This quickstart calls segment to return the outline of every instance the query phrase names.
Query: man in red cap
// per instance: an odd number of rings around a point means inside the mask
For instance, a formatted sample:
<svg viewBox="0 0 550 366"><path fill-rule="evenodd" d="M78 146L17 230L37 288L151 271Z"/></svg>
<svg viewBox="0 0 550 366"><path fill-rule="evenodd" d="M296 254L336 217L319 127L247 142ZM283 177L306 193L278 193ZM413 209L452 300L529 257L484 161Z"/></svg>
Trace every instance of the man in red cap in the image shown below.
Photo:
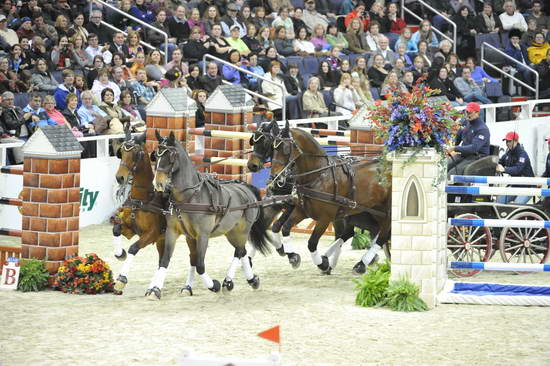
<svg viewBox="0 0 550 366"><path fill-rule="evenodd" d="M531 165L529 156L523 147L519 143L519 137L518 133L514 131L509 131L503 140L506 141L507 151L500 159L496 169L497 173L506 173L513 177L534 177L534 173ZM505 195L497 197L497 203L505 203L526 204L531 198L531 196L512 196Z"/></svg>
<svg viewBox="0 0 550 366"><path fill-rule="evenodd" d="M473 102L469 102L465 108L468 124L458 132L456 140L456 146L447 147L447 152L451 157L448 163L448 172L454 174L459 175L463 174L465 167L474 161L489 155L490 151L490 131L484 122L479 118L480 114L480 104Z"/></svg>

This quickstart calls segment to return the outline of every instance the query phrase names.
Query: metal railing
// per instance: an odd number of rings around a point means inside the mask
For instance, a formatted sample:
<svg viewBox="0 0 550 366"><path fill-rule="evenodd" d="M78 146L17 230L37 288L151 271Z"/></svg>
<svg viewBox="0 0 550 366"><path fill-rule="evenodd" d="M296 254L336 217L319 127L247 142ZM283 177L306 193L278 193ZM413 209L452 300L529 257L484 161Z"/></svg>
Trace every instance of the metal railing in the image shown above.
<svg viewBox="0 0 550 366"><path fill-rule="evenodd" d="M495 47L488 43L483 42L481 46L481 62L482 66L486 65L503 75L505 75L514 81L528 89L535 92L535 99L538 99L539 93L539 74L536 70L525 64L524 64L510 56L501 50ZM534 87L513 76L511 73L504 71L491 63L485 59L485 47L487 47L500 55L516 64L517 64L535 74L535 85Z"/></svg>
<svg viewBox="0 0 550 366"><path fill-rule="evenodd" d="M452 25L453 29L453 38L451 38L436 28L432 26L432 30L438 34L443 38L448 40L452 43L453 47L453 53L456 53L457 28L456 24L448 17L436 9L432 7L422 0L418 0L417 2L424 7L425 7L441 17L447 22ZM401 17L404 18L405 11L406 12L415 18L420 21L424 20L422 17L415 13L411 10L405 7L405 0L401 0Z"/></svg>
<svg viewBox="0 0 550 366"><path fill-rule="evenodd" d="M91 0L90 3L90 17L93 10L93 3L95 2L100 4L115 12L120 14L145 27L163 35L164 39L164 51L160 51L164 56L165 60L165 64L168 63L168 34L165 32L135 17L101 0ZM102 20L100 23L115 31L121 32L126 35L128 35L126 32ZM141 44L150 49L159 49L144 41L140 41L140 45Z"/></svg>
<svg viewBox="0 0 550 366"><path fill-rule="evenodd" d="M286 93L284 85L268 79L264 77L242 68L234 65L226 61L206 53L203 57L203 75L207 74L207 69L206 65L207 63L207 59L209 59L227 66L254 77L268 83L272 84L281 89L282 93L282 103L258 93L256 93L247 89L244 89L245 92L249 94L268 101L274 104L281 106L282 110L282 119L285 120L286 118ZM231 85L233 84L223 80L224 84Z"/></svg>

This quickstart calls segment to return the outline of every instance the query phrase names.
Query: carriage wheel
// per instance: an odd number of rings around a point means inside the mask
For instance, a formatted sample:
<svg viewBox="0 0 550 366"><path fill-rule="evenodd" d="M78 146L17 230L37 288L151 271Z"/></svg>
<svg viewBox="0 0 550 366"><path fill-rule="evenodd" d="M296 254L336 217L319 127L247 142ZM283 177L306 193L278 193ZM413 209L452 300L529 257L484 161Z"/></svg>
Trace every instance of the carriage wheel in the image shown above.
<svg viewBox="0 0 550 366"><path fill-rule="evenodd" d="M447 242L448 257L449 261L458 261L481 262L487 261L491 258L492 246L492 236L490 228L486 227L458 226L451 226L448 231ZM451 269L450 271L455 275L461 277L470 277L480 272L479 270L459 269ZM456 217L467 219L480 219L479 216L472 214L464 214Z"/></svg>
<svg viewBox="0 0 550 366"><path fill-rule="evenodd" d="M521 228L503 227L499 242L499 249L503 262L526 263L531 263L536 264L541 263L545 263L548 256L550 245L550 230L542 228ZM544 218L533 212L525 211L512 216L510 220L535 220L544 221Z"/></svg>

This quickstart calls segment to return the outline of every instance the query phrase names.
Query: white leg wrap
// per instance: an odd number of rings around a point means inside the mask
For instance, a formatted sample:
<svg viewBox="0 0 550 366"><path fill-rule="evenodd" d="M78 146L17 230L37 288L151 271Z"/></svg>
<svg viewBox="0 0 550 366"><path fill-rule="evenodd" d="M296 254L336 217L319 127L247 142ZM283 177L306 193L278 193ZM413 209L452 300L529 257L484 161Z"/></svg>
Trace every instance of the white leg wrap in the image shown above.
<svg viewBox="0 0 550 366"><path fill-rule="evenodd" d="M186 282L186 286L193 287L196 268L195 266L190 266L188 270L188 274Z"/></svg>
<svg viewBox="0 0 550 366"><path fill-rule="evenodd" d="M249 280L251 280L254 276L252 269L250 265L250 262L247 256L245 256L240 259L242 268L246 279Z"/></svg>
<svg viewBox="0 0 550 366"><path fill-rule="evenodd" d="M256 254L257 251L256 248L251 245L251 246L247 248L247 255L252 258L254 258Z"/></svg>
<svg viewBox="0 0 550 366"><path fill-rule="evenodd" d="M328 257L332 256L336 251L340 251L341 248L344 243L343 239L336 239L327 250L325 254Z"/></svg>
<svg viewBox="0 0 550 366"><path fill-rule="evenodd" d="M124 262L120 271L120 275L124 276L128 276L131 264L135 256L132 254L128 254L126 259Z"/></svg>
<svg viewBox="0 0 550 366"><path fill-rule="evenodd" d="M291 239L290 235L288 236L283 236L282 239L282 243L284 250L285 253L294 253L294 248L292 242L291 244Z"/></svg>
<svg viewBox="0 0 550 366"><path fill-rule="evenodd" d="M374 243L372 246L363 256L361 260L364 264L368 266L377 253L381 248L378 244Z"/></svg>
<svg viewBox="0 0 550 366"><path fill-rule="evenodd" d="M319 265L322 264L322 259L318 251L315 251L310 253L312 258L312 260L315 265Z"/></svg>
<svg viewBox="0 0 550 366"><path fill-rule="evenodd" d="M163 287L167 271L167 268L161 267L160 268L159 267L155 276L154 282L154 286L158 287L160 289L164 288Z"/></svg>
<svg viewBox="0 0 550 366"><path fill-rule="evenodd" d="M271 239L272 237L271 244L277 249L278 249L283 245L282 242L282 237L280 232L276 233L271 232Z"/></svg>
<svg viewBox="0 0 550 366"><path fill-rule="evenodd" d="M123 250L122 249L121 241L122 239L122 235L118 235L120 236L114 236L113 239L114 253L117 257L118 256L122 255Z"/></svg>
<svg viewBox="0 0 550 366"><path fill-rule="evenodd" d="M334 251L332 256L329 257L329 261L330 267L334 269L337 265L341 251L341 246L337 246Z"/></svg>
<svg viewBox="0 0 550 366"><path fill-rule="evenodd" d="M227 271L226 278L227 279L229 280L234 278L237 267L238 269L239 263L239 258L235 257L234 256ZM248 260L247 256L244 257Z"/></svg>
<svg viewBox="0 0 550 366"><path fill-rule="evenodd" d="M200 276L202 280L204 285L209 289L213 287L214 285L213 281L209 275L205 272L201 275Z"/></svg>

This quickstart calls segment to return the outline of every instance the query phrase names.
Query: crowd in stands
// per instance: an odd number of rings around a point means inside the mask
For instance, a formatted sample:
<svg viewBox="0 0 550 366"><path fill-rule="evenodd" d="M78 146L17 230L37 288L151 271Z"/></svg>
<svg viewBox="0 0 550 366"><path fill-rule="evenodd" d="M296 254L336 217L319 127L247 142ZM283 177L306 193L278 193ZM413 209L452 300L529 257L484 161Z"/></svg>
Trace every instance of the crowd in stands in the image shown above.
<svg viewBox="0 0 550 366"><path fill-rule="evenodd" d="M406 0L406 6L423 17L422 21L401 17L400 4L392 1L324 0L194 0L169 3L164 0L107 0L109 4L155 28L149 28L106 7L83 0L4 0L0 10L0 93L2 97L2 113L0 117L0 142L26 140L39 125L66 124L76 136L109 133L121 133L126 123L139 124L145 117L145 108L161 87L178 87L198 102L197 125L204 123L204 101L223 81L238 84L269 97L270 101L255 98L256 102L280 114L282 101L285 94L288 118L306 118L324 116L334 113L347 114L367 103L384 98L395 90L408 91L419 81L440 90L440 95L458 106L469 102L492 103L495 97L515 91L503 88L500 79L488 74L478 63L476 38L483 34L499 43L504 52L519 62L505 61L504 69L527 83L534 83L533 75L527 67L535 68L539 72L541 96L550 95L550 18L544 14L544 2L536 0L494 0L483 3L477 0L425 0L428 4L457 24L456 52L446 36L452 39L452 28L447 21L414 1ZM207 53L240 68L284 85L285 92L270 83L222 63L201 61ZM21 162L20 152L13 152L12 161ZM90 146L85 153L91 156L95 153ZM168 33L167 39L157 30Z"/></svg>

